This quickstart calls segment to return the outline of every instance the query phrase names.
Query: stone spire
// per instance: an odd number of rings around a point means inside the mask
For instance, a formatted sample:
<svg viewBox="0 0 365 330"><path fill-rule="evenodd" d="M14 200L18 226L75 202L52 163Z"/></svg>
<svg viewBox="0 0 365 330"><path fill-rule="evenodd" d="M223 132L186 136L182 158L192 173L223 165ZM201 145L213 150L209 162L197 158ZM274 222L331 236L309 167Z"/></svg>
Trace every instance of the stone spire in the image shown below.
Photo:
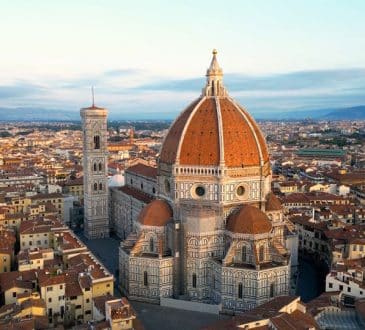
<svg viewBox="0 0 365 330"><path fill-rule="evenodd" d="M213 55L210 66L207 70L206 76L207 78L206 86L203 90L203 95L206 96L225 96L227 93L225 88L223 85L223 71L219 65L218 61L217 60L217 50L213 49L212 53Z"/></svg>

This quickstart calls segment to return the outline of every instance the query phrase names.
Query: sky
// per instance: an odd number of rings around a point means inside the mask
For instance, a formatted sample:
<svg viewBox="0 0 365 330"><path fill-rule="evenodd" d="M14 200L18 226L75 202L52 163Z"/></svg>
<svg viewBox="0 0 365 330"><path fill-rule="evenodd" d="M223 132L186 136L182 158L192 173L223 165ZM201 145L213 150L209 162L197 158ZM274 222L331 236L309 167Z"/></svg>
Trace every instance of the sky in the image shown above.
<svg viewBox="0 0 365 330"><path fill-rule="evenodd" d="M66 0L60 1L28 0L0 0L0 108L32 107L55 111L62 110L77 111L91 102L91 85L95 86L96 105L107 107L113 115L147 114L161 118L172 118L199 95L205 83L205 72L210 63L212 48L218 49L218 60L225 74L224 80L230 94L254 114L344 107L365 104L365 1L283 0L176 1L108 0Z"/></svg>

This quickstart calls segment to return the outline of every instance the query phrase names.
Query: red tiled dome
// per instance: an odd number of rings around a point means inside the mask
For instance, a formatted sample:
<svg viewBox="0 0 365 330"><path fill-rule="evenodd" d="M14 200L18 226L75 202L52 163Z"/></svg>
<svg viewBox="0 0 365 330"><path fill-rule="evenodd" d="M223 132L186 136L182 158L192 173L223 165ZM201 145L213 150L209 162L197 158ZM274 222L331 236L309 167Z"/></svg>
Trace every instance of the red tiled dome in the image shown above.
<svg viewBox="0 0 365 330"><path fill-rule="evenodd" d="M265 209L267 211L275 211L282 210L282 206L281 203L277 197L271 191L268 195L266 202Z"/></svg>
<svg viewBox="0 0 365 330"><path fill-rule="evenodd" d="M160 200L154 200L146 205L142 210L139 215L138 221L143 225L150 226L164 226L172 219L173 215L172 209L166 201Z"/></svg>
<svg viewBox="0 0 365 330"><path fill-rule="evenodd" d="M269 219L266 214L256 207L249 205L245 205L238 211L233 213L228 217L227 222L227 230L228 230L234 233L251 234L258 234L267 233L271 231L272 225Z"/></svg>
<svg viewBox="0 0 365 330"><path fill-rule="evenodd" d="M222 83L223 74L215 58L215 51L211 66L207 72L207 84L202 96L190 104L180 115L171 126L162 146L159 159L160 163L200 166L215 166L224 165L228 167L262 166L269 161L268 151L265 140L257 124L247 111L236 103L233 99L229 97Z"/></svg>

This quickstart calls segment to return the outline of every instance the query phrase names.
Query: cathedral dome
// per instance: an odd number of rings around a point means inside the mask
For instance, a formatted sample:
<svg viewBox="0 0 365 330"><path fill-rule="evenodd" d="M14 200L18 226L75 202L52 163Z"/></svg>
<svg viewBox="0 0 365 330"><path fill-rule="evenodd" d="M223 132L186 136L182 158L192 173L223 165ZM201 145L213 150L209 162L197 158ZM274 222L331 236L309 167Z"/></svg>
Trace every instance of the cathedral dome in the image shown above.
<svg viewBox="0 0 365 330"><path fill-rule="evenodd" d="M266 214L256 207L249 205L245 205L237 212L232 213L227 220L227 230L228 230L234 233L249 234L260 234L267 233L271 231L272 225L269 219Z"/></svg>
<svg viewBox="0 0 365 330"><path fill-rule="evenodd" d="M138 221L143 225L150 226L164 226L171 220L173 216L172 209L166 201L160 200L154 200L146 205L142 210L139 215Z"/></svg>
<svg viewBox="0 0 365 330"><path fill-rule="evenodd" d="M159 161L161 163L194 166L223 166L230 167L263 166L269 159L266 142L257 124L247 111L232 99L227 93L222 81L223 74L216 58L216 51L213 51L212 63L207 71L207 83L201 96L190 104L179 116L171 126L162 146Z"/></svg>
<svg viewBox="0 0 365 330"><path fill-rule="evenodd" d="M282 210L282 206L281 203L277 197L271 191L268 195L265 207L266 212L267 211L277 211Z"/></svg>

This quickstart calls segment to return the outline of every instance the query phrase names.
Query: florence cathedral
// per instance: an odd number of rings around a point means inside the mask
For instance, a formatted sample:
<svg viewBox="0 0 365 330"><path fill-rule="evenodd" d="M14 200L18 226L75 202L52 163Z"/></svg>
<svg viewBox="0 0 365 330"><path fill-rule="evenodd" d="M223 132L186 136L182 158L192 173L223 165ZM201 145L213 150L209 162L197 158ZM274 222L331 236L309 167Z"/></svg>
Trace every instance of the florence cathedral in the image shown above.
<svg viewBox="0 0 365 330"><path fill-rule="evenodd" d="M223 74L214 49L212 60L206 74L206 84L200 96L186 107L172 124L161 147L156 168L140 163L125 170L125 186L110 188L107 202L105 198L105 159L106 130L104 114L99 108L94 107L82 109L83 118L91 118L88 123L84 120L84 137L89 126L95 125L94 133L84 139L84 161L85 185L90 188L85 190L85 231L88 237L104 237L109 234L99 228L108 226L122 239L119 250L119 284L123 292L129 299L157 303L166 298L220 305L223 312L232 313L251 309L277 296L292 294L292 280L297 262L297 234L285 216L280 202L271 191L271 168L266 142L258 126L247 110L230 97L223 83ZM100 115L93 117L94 110ZM109 219L106 215L109 208Z"/></svg>

